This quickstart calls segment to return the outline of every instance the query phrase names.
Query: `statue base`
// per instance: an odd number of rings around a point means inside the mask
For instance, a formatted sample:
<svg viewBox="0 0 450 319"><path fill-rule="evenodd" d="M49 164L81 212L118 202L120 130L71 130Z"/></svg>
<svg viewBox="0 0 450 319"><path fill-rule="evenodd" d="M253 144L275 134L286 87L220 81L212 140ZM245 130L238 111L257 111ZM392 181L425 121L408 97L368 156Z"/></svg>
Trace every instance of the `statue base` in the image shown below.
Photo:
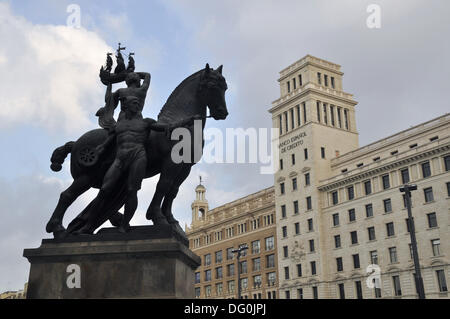
<svg viewBox="0 0 450 319"><path fill-rule="evenodd" d="M179 226L163 225L156 226L143 226L131 227L130 231L125 234L118 232L116 228L104 228L94 235L69 236L63 239L44 239L40 247L35 249L25 249L23 254L29 261L31 265L28 286L27 298L33 299L38 298L66 299L75 298L194 298L194 271L200 265L201 259L188 249L188 241L184 233Z"/></svg>

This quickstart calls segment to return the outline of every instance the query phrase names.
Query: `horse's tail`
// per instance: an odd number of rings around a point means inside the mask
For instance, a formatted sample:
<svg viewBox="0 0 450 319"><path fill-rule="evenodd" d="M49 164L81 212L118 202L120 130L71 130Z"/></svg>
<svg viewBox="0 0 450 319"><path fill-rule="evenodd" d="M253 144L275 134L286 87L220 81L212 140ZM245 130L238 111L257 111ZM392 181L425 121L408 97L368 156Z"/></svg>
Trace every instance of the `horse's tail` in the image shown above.
<svg viewBox="0 0 450 319"><path fill-rule="evenodd" d="M57 172L61 170L62 166L63 163L68 154L70 153L75 142L74 141L70 141L64 145L55 149L51 157L51 163L50 167L53 171Z"/></svg>

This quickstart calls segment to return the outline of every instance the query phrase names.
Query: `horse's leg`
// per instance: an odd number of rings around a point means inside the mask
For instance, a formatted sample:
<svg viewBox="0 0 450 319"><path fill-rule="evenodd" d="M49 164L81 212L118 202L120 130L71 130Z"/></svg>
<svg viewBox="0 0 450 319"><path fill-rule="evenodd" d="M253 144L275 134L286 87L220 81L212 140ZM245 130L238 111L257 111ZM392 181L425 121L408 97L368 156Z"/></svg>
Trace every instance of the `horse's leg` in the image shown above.
<svg viewBox="0 0 450 319"><path fill-rule="evenodd" d="M77 198L91 187L91 181L90 177L86 175L82 175L74 180L70 186L66 190L61 193L60 198L56 207L48 223L47 222L46 230L48 233L52 232L56 233L66 231L62 224L63 217L67 209Z"/></svg>
<svg viewBox="0 0 450 319"><path fill-rule="evenodd" d="M166 217L162 213L161 207L161 203L164 197L170 190L172 186L174 178L179 174L181 167L171 161L166 161L167 164L163 166L161 171L160 178L157 184L156 190L146 214L146 218L149 220L151 219L155 225L158 224L168 224Z"/></svg>
<svg viewBox="0 0 450 319"><path fill-rule="evenodd" d="M173 201L176 197L179 190L179 187L189 175L191 170L191 165L184 164L182 170L174 180L170 189L166 195L165 194L164 200L162 206L162 212L170 224L175 224L179 222L174 218L172 211L172 205Z"/></svg>

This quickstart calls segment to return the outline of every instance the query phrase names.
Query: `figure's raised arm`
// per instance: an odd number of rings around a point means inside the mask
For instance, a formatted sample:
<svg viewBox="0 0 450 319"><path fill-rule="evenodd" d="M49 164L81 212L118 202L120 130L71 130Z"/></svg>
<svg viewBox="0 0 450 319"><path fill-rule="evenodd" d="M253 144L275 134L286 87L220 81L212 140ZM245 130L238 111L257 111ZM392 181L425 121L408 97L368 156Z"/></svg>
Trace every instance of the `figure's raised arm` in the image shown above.
<svg viewBox="0 0 450 319"><path fill-rule="evenodd" d="M151 77L150 73L144 72L138 72L138 76L139 75L142 80L143 78L143 83L141 87L141 89L145 90L146 91L148 90L150 85Z"/></svg>

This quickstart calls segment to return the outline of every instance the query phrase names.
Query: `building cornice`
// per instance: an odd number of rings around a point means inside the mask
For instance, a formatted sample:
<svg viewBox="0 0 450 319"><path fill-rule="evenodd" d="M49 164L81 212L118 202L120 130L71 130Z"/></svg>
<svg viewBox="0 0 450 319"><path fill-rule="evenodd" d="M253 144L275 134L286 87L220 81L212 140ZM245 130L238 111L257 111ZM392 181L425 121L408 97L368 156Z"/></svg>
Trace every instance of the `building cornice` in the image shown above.
<svg viewBox="0 0 450 319"><path fill-rule="evenodd" d="M346 177L334 182L319 186L317 190L324 191L328 191L350 184L357 182L390 170L403 166L412 162L420 161L421 159L429 157L433 155L439 154L450 150L450 143L447 144L409 156L404 158L400 160L394 161L381 166Z"/></svg>

